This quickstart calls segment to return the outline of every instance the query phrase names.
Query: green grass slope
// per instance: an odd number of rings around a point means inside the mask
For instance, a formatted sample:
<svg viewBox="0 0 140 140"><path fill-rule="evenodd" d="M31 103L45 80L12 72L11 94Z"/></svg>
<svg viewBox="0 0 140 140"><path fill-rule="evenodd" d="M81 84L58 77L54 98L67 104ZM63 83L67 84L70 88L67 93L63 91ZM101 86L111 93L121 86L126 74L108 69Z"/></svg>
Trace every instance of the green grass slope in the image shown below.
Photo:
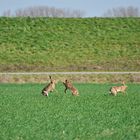
<svg viewBox="0 0 140 140"><path fill-rule="evenodd" d="M66 71L120 71L139 71L140 69L140 18L28 18L7 18L1 17L0 20L0 71Z"/></svg>
<svg viewBox="0 0 140 140"><path fill-rule="evenodd" d="M108 91L111 85L107 84L79 84L74 84L78 89L81 95L77 97L72 96L68 90L67 94L64 94L64 88L62 84L58 84L56 88L58 92L51 93L48 98L41 95L41 89L45 86L40 84L0 84L0 131L0 139L3 140L45 140L43 139L50 140L140 140L140 97L139 84L129 84L126 97L121 94L115 97L108 95Z"/></svg>

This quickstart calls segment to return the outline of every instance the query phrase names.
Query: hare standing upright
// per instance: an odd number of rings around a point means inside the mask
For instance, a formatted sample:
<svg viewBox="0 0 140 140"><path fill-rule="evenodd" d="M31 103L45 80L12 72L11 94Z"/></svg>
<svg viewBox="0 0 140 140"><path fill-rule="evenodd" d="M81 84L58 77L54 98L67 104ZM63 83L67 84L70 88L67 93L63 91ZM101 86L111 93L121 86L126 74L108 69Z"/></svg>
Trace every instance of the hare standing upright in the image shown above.
<svg viewBox="0 0 140 140"><path fill-rule="evenodd" d="M51 78L51 76L49 76L50 80L50 83L43 88L42 93L43 95L48 96L49 92L53 92L53 91L55 88L56 81Z"/></svg>
<svg viewBox="0 0 140 140"><path fill-rule="evenodd" d="M65 83L64 81L63 83L65 87L64 93L65 91L65 94L68 88L72 93L72 95L77 96L79 95L78 90L74 87L70 81L66 80L65 79Z"/></svg>

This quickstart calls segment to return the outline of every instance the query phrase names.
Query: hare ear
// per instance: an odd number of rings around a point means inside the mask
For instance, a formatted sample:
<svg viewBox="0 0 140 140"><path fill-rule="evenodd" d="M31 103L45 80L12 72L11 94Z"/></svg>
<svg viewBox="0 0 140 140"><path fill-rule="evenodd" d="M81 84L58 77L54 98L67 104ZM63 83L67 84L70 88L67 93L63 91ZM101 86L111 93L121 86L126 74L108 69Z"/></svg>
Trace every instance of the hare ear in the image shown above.
<svg viewBox="0 0 140 140"><path fill-rule="evenodd" d="M52 77L49 75L50 80L52 80Z"/></svg>

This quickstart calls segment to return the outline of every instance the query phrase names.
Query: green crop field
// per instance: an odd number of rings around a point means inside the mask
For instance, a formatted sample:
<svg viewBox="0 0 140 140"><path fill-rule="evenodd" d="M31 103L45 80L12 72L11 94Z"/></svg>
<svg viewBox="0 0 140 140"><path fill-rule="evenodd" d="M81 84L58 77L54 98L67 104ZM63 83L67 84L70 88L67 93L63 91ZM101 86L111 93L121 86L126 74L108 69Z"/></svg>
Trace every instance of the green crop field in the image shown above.
<svg viewBox="0 0 140 140"><path fill-rule="evenodd" d="M19 71L140 71L140 48L140 18L74 18L32 18L28 17L16 18L8 18L0 17L0 71L3 72L8 71L12 72Z"/></svg>
<svg viewBox="0 0 140 140"><path fill-rule="evenodd" d="M41 90L46 85L42 84L0 84L0 139L3 140L45 140L43 139L50 140L110 140L140 140L140 95L139 84L128 84L128 88L127 93L125 96L120 93L115 97L108 94L108 89L114 84L108 84L76 83L74 84L78 89L81 95L77 97L72 96L68 90L67 94L64 94L64 86L59 82L56 86L57 91L51 94L47 97L41 95Z"/></svg>

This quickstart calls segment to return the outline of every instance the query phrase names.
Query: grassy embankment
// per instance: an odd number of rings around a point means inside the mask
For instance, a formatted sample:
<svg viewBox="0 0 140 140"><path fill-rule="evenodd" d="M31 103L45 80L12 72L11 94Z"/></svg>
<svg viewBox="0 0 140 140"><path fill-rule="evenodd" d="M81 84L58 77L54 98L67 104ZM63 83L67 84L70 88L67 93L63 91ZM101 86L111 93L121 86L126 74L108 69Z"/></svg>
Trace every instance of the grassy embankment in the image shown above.
<svg viewBox="0 0 140 140"><path fill-rule="evenodd" d="M80 19L72 18L68 19L60 18L2 18L1 16L0 21L0 71L2 72L9 71L13 72L14 71L139 71L140 69L140 18L78 18Z"/></svg>

